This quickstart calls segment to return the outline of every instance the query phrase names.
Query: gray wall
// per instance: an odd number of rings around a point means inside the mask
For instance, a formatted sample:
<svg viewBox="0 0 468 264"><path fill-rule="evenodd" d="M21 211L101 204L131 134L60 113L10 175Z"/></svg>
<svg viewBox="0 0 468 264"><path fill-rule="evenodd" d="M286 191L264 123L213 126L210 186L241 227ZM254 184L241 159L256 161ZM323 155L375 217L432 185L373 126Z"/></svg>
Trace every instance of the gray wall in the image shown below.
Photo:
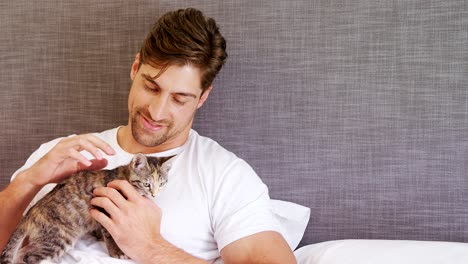
<svg viewBox="0 0 468 264"><path fill-rule="evenodd" d="M172 9L191 6L199 8L217 20L228 42L229 61L215 83L215 89L197 117L195 127L200 133L211 137L249 162L269 186L271 197L296 202L311 207L311 219L303 243L345 238L372 238L468 241L468 179L466 175L468 155L468 3L463 0L435 1L431 0L277 1L110 1L11 0L0 3L0 112L3 121L0 130L0 186L5 186L10 176L41 143L67 134L99 131L126 123L126 97L130 83L129 72L135 53L154 20L160 15Z"/></svg>

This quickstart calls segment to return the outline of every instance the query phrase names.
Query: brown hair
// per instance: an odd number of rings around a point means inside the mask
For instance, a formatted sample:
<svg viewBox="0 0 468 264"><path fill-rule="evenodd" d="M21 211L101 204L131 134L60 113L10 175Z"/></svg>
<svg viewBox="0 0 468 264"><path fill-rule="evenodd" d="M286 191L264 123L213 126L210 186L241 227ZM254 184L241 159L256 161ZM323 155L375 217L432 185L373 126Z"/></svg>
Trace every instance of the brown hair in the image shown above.
<svg viewBox="0 0 468 264"><path fill-rule="evenodd" d="M205 17L201 11L191 8L169 12L160 17L154 25L145 40L140 51L140 67L142 63L149 64L156 68L161 69L157 77L163 73L170 65L191 65L197 67L202 73L201 87L203 92L211 85L217 74L221 69L227 57L226 48L226 42L223 36L221 35L214 19Z"/></svg>

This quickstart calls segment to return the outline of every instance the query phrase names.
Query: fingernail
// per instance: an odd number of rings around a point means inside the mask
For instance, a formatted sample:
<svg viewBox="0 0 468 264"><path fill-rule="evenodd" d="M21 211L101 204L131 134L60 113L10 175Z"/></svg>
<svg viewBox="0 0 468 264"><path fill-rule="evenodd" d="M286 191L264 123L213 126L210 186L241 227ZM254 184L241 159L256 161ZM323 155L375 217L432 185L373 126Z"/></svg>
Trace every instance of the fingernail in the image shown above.
<svg viewBox="0 0 468 264"><path fill-rule="evenodd" d="M108 154L112 155L116 153L115 152L111 147L107 147L106 149Z"/></svg>

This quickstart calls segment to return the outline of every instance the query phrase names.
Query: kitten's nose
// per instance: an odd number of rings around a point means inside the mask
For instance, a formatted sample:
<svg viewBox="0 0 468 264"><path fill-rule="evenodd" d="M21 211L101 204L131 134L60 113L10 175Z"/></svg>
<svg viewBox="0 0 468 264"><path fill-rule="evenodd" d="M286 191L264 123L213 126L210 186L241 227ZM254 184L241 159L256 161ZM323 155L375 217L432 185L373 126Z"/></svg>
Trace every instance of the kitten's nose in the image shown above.
<svg viewBox="0 0 468 264"><path fill-rule="evenodd" d="M151 193L152 197L156 197L157 196L159 192L158 188L153 188L151 191Z"/></svg>

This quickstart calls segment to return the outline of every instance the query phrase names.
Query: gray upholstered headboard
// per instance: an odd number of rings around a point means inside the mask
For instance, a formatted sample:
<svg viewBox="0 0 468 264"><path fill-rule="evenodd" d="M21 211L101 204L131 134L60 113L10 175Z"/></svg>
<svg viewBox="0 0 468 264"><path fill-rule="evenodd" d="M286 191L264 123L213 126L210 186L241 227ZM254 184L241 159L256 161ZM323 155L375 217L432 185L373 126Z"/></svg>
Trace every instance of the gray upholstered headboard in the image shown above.
<svg viewBox="0 0 468 264"><path fill-rule="evenodd" d="M129 74L131 63L147 31L158 16L172 9L193 6L216 18L228 42L229 61L215 83L215 90L197 117L195 127L200 133L211 137L249 162L268 185L273 198L292 201L311 207L311 218L302 244L341 238L369 238L468 241L468 5L466 0L409 0L299 1L269 0L184 1L70 0L10 0L0 3L0 134L0 186L5 186L10 176L41 143L68 134L100 131L126 123L126 98L130 83Z"/></svg>

